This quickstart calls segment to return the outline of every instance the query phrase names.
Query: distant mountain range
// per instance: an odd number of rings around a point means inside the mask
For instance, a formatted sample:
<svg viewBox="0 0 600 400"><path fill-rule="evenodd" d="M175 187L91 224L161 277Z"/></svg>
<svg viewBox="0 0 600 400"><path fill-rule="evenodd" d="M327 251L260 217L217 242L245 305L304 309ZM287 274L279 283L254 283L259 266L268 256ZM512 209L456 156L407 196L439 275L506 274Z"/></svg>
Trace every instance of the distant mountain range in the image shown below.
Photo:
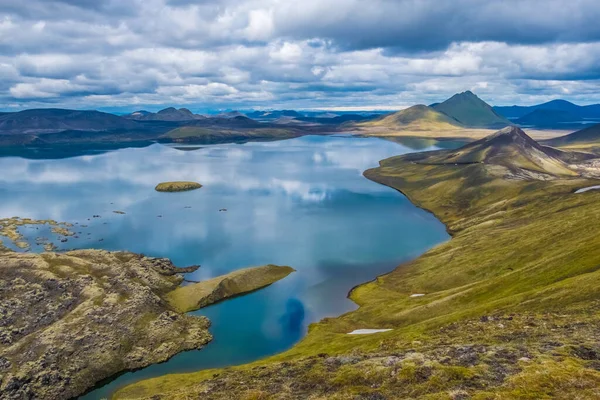
<svg viewBox="0 0 600 400"><path fill-rule="evenodd" d="M157 112L139 111L123 116L100 112L57 109L35 109L12 113L0 113L0 146L31 145L42 146L54 144L96 144L155 142L181 142L210 143L233 142L257 139L271 140L298 136L302 134L297 127L289 127L255 121L238 112L230 112L210 117L194 114L188 108L176 109L171 107Z"/></svg>
<svg viewBox="0 0 600 400"><path fill-rule="evenodd" d="M39 133L72 130L76 130L97 131L115 129L135 129L138 125L134 122L112 114L95 111L88 111L57 109L31 109L13 113L6 113L0 114L0 133L12 133L17 134L33 132Z"/></svg>
<svg viewBox="0 0 600 400"><path fill-rule="evenodd" d="M580 118L600 118L600 104L596 104L584 106L580 106L565 100L558 99L532 106L519 106L515 105L511 106L498 106L494 107L494 110L507 118L515 119L520 118L536 110L549 110L567 112Z"/></svg>
<svg viewBox="0 0 600 400"><path fill-rule="evenodd" d="M241 141L254 138L269 139L292 137L304 134L355 131L382 136L481 137L489 130L511 126L579 130L571 135L547 143L556 146L566 143L584 143L600 141L600 126L589 126L597 116L600 123L600 105L579 106L563 100L557 100L534 106L492 107L469 90L456 94L443 102L430 105L416 105L400 111L388 113L277 110L240 112L229 111L214 115L195 114L188 109L171 107L155 112L141 110L122 116L91 110L39 109L0 113L0 145L8 145L92 143L108 143L150 141L180 141L206 143L218 141Z"/></svg>
<svg viewBox="0 0 600 400"><path fill-rule="evenodd" d="M188 121L201 119L205 119L205 116L194 114L188 109L184 108L176 109L172 107L169 107L154 113L146 111L137 111L124 116L124 118L140 121Z"/></svg>
<svg viewBox="0 0 600 400"><path fill-rule="evenodd" d="M557 129L566 129L581 128L590 123L600 123L600 104L596 104L584 106L580 106L564 100L555 100L541 104L532 106L500 106L494 107L495 111L521 126L528 127L552 128Z"/></svg>

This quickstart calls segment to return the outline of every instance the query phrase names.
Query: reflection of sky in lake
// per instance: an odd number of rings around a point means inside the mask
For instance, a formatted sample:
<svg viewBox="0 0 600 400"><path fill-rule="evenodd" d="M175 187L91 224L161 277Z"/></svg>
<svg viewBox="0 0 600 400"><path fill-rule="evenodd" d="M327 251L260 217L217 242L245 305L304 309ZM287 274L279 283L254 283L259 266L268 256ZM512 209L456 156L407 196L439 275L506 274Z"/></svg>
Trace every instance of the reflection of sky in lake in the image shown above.
<svg viewBox="0 0 600 400"><path fill-rule="evenodd" d="M187 151L156 145L64 159L34 160L12 157L0 157L0 217L18 216L78 223L74 229L82 233L65 243L57 243L60 248L98 248L139 252L154 256L170 257L178 265L202 264L202 268L189 278L203 279L247 266L270 263L292 265L298 272L266 289L201 310L197 313L212 319L215 340L203 350L180 354L167 363L124 375L108 386L91 394L88 398L99 398L117 385L150 376L247 362L288 348L304 334L309 323L354 309L355 305L344 297L351 287L390 270L401 261L417 255L447 237L443 225L429 214L415 207L399 193L361 177L364 170L377 165L378 160L412 150L402 145L372 138L328 137L314 136L276 142L215 145ZM182 193L156 193L153 188L159 181L192 180L204 184L203 189ZM29 228L22 231L29 237L40 235L40 231ZM114 214L113 210L123 210L125 215Z"/></svg>

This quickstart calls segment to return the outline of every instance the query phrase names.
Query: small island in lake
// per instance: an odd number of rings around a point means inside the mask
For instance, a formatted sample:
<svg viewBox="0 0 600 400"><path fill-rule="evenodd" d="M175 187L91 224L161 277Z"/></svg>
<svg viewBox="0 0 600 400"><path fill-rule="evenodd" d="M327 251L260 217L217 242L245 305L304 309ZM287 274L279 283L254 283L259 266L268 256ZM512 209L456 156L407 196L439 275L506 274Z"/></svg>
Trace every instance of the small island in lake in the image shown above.
<svg viewBox="0 0 600 400"><path fill-rule="evenodd" d="M163 192L177 192L194 190L198 189L202 187L202 185L196 182L186 181L175 181L173 182L167 182L159 183L155 188L156 191Z"/></svg>

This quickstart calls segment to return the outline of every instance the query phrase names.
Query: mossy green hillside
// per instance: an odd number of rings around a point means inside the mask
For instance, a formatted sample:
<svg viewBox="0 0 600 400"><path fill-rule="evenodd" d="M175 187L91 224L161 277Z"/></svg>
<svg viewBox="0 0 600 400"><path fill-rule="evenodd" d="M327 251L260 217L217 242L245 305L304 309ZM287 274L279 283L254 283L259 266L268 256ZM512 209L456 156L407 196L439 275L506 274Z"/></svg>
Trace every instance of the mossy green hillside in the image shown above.
<svg viewBox="0 0 600 400"><path fill-rule="evenodd" d="M328 398L472 398L477 399L598 398L600 383L599 310L600 294L596 285L600 277L600 191L573 194L576 189L599 184L597 180L576 177L558 176L549 180L511 179L497 173L497 166L483 163L463 164L436 164L427 162L430 157L439 157L439 153L396 157L383 161L379 168L365 171L368 178L402 191L415 204L433 212L446 224L454 238L391 272L353 290L350 297L360 306L356 311L312 325L307 336L292 349L269 359L230 369L166 376L134 384L119 391L115 398L183 398L201 393L209 398L248 397L271 399ZM389 332L354 337L346 333L363 328L390 328Z"/></svg>

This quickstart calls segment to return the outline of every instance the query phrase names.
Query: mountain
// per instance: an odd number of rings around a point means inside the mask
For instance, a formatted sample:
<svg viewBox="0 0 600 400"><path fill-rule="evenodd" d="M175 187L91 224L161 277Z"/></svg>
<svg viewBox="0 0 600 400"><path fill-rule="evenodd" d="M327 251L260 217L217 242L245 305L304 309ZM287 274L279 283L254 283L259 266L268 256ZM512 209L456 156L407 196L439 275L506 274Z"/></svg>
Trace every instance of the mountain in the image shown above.
<svg viewBox="0 0 600 400"><path fill-rule="evenodd" d="M594 125L572 133L568 135L548 140L543 143L552 146L567 146L571 145L578 146L576 145L582 146L587 145L600 147L600 124Z"/></svg>
<svg viewBox="0 0 600 400"><path fill-rule="evenodd" d="M542 109L537 109L515 120L514 122L519 125L524 126L551 127L559 127L563 124L572 123L576 123L582 119L578 116L569 111Z"/></svg>
<svg viewBox="0 0 600 400"><path fill-rule="evenodd" d="M69 130L88 131L101 131L119 129L134 129L138 127L137 123L122 117L107 113L97 111L58 109L31 109L18 112L1 114L0 117L0 133L45 133L65 131Z"/></svg>
<svg viewBox="0 0 600 400"><path fill-rule="evenodd" d="M425 105L416 105L409 108L390 114L385 115L369 121L359 123L359 126L366 127L384 127L393 130L422 131L454 130L462 128L461 124L454 119L432 108Z"/></svg>
<svg viewBox="0 0 600 400"><path fill-rule="evenodd" d="M189 109L183 108L177 109L173 107L169 107L159 111L157 113L153 113L145 111L137 111L125 116L125 118L141 121L169 121L173 122L184 121L191 121L205 118L204 116L193 114Z"/></svg>
<svg viewBox="0 0 600 400"><path fill-rule="evenodd" d="M486 103L470 91L467 91L462 93L456 94L447 100L432 107L436 110L456 120L466 127L481 128L503 127L512 124L508 120L495 112L491 106Z"/></svg>
<svg viewBox="0 0 600 400"><path fill-rule="evenodd" d="M600 104L595 104L583 106L580 106L565 100L558 99L541 104L530 106L519 106L515 105L511 106L495 106L494 110L505 117L512 119L520 118L536 110L550 110L566 112L578 116L579 118L600 119Z"/></svg>
<svg viewBox="0 0 600 400"><path fill-rule="evenodd" d="M515 177L526 178L545 176L574 176L578 174L569 168L566 161L576 158L570 153L565 153L555 149L543 146L539 144L518 127L512 126L503 129L485 138L469 144L449 153L446 151L437 157L431 157L428 163L437 164L486 164L492 173L508 171ZM499 170L493 166L504 167Z"/></svg>

